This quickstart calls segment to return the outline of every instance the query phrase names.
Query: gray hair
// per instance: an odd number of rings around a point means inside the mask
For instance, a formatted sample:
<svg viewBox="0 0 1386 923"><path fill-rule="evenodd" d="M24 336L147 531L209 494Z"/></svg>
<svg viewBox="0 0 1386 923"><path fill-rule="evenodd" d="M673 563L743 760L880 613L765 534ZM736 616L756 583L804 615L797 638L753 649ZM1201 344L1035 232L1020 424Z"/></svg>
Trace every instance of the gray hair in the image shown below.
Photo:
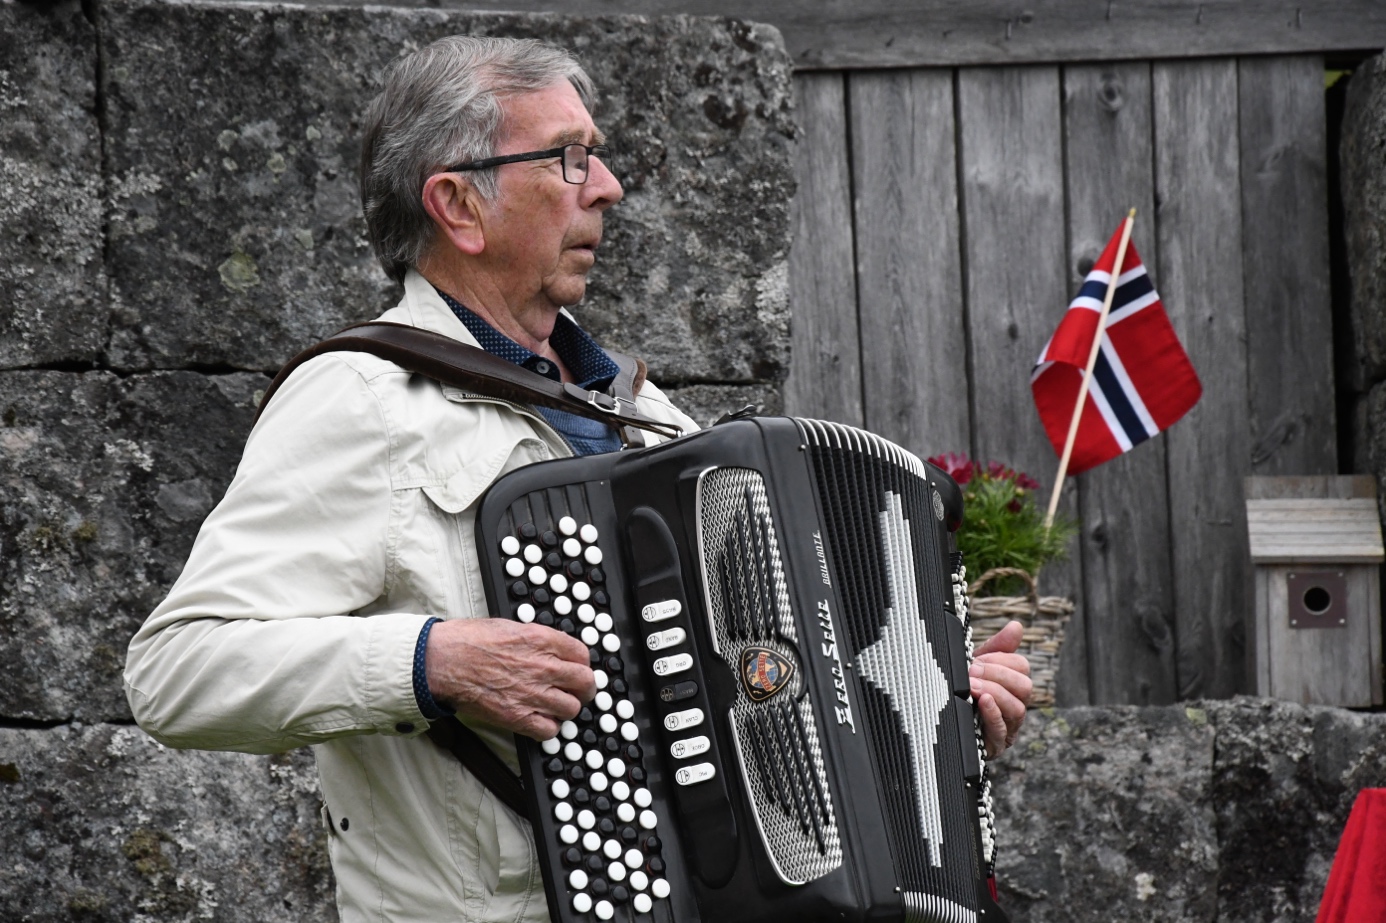
<svg viewBox="0 0 1386 923"><path fill-rule="evenodd" d="M429 176L449 166L493 156L502 134L504 114L499 96L542 90L567 79L590 110L596 95L591 80L568 51L536 40L455 35L437 41L397 61L388 71L382 91L370 104L365 119L361 166L362 202L371 245L387 274L397 282L423 257L434 239L434 224L422 204L422 189ZM470 173L473 184L485 201L494 201L499 191L494 168Z"/></svg>

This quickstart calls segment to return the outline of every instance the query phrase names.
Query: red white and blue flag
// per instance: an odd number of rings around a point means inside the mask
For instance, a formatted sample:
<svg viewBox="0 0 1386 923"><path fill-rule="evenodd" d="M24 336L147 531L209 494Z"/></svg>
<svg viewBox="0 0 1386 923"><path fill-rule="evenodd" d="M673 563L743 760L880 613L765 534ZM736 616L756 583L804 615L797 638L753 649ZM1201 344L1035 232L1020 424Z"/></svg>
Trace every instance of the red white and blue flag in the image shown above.
<svg viewBox="0 0 1386 923"><path fill-rule="evenodd" d="M1198 401L1203 390L1133 244L1127 246L1067 471L1077 474L1120 455L1175 423ZM1031 384L1038 411L1056 453L1062 455L1123 231L1120 226L1088 276L1033 370Z"/></svg>

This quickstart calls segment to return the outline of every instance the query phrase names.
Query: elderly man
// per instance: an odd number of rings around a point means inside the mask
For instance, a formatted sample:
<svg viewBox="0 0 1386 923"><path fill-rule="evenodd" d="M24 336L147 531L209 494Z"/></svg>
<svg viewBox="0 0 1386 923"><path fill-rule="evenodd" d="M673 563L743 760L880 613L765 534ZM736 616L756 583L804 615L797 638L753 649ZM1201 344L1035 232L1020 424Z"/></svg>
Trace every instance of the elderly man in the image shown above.
<svg viewBox="0 0 1386 923"><path fill-rule="evenodd" d="M545 740L596 693L584 644L552 628L489 619L472 532L477 499L499 475L535 461L620 448L610 429L559 411L529 408L442 386L369 354L339 352L317 357L289 376L252 431L236 479L202 528L181 578L130 644L126 691L139 725L169 746L265 752L314 745L343 921L540 920L549 916L529 828L444 750L419 737L433 721L461 718L514 767L513 732ZM580 301L602 236L603 215L623 194L607 164L605 140L589 114L592 84L570 54L539 42L457 36L441 40L398 62L368 113L362 164L363 203L373 245L387 273L404 284L403 300L380 319L424 328L484 349L551 378L604 389L618 367L562 310ZM983 651L972 682L987 721L989 747L999 753L1022 720L1029 684L1015 626ZM691 430L696 426L647 381L636 398L641 414Z"/></svg>

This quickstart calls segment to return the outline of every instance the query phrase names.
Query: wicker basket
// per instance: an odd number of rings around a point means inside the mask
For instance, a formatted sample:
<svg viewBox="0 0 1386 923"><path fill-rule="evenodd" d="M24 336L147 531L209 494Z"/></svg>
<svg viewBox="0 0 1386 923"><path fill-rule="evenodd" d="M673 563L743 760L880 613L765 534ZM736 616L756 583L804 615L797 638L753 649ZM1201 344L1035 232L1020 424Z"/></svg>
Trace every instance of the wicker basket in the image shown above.
<svg viewBox="0 0 1386 923"><path fill-rule="evenodd" d="M974 643L979 645L1014 619L1023 623L1024 631L1019 651L1029 659L1033 684L1031 707L1045 707L1054 705L1055 680L1066 624L1075 607L1073 601L1064 597L1039 597L1035 578L1025 570L1013 568L994 568L984 573L967 587L971 599L969 607ZM1028 584L1029 592L1023 596L975 597L975 593L989 581L1006 577L1020 577Z"/></svg>

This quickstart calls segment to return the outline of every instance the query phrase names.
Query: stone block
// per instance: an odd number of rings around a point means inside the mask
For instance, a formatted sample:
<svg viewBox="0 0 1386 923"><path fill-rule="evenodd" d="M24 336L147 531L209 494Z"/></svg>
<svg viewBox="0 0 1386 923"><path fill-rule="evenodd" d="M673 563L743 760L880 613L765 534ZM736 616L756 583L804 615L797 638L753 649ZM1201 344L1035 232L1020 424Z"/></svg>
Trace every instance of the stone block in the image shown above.
<svg viewBox="0 0 1386 923"><path fill-rule="evenodd" d="M202 520L223 493L234 472L253 416L253 396L268 380L254 372L215 376L183 371L144 374L121 378L107 372L14 371L0 374L0 658L8 665L0 674L0 718L40 720L129 720L120 678L129 639L178 576Z"/></svg>
<svg viewBox="0 0 1386 923"><path fill-rule="evenodd" d="M337 920L312 757L308 750L270 756L166 750L136 728L107 724L38 730L0 729L0 835L11 845L0 869L0 919L33 923L108 923L213 920L223 923L333 923Z"/></svg>
<svg viewBox="0 0 1386 923"><path fill-rule="evenodd" d="M55 363L94 363L100 355L107 333L106 279L103 264L102 205L102 150L95 110L97 62L95 32L76 2L47 5L0 4L0 141L0 369Z"/></svg>
<svg viewBox="0 0 1386 923"><path fill-rule="evenodd" d="M1077 921L1214 921L1218 868L1216 816L1208 797L1214 758L1214 729L1203 712L1194 709L1118 707L1032 711L1017 748L994 764L999 849L998 878L1002 906L1016 923L1073 923Z"/></svg>
<svg viewBox="0 0 1386 923"><path fill-rule="evenodd" d="M1343 117L1339 153L1341 193L1344 207L1345 241L1351 289L1351 313L1359 389L1386 378L1386 53L1359 64L1349 80Z"/></svg>
<svg viewBox="0 0 1386 923"><path fill-rule="evenodd" d="M441 10L159 3L113 0L102 11L111 192L109 250L114 305L111 362L122 369L207 365L271 371L298 349L346 323L375 315L396 297L366 243L357 190L360 117L391 60L440 36L461 32L537 37L568 47L585 63L601 92L596 117L619 151L614 164L627 198L608 214L607 234L578 319L604 343L646 358L657 381L779 381L788 363L788 203L793 192L790 64L775 30L725 19L483 14Z"/></svg>

